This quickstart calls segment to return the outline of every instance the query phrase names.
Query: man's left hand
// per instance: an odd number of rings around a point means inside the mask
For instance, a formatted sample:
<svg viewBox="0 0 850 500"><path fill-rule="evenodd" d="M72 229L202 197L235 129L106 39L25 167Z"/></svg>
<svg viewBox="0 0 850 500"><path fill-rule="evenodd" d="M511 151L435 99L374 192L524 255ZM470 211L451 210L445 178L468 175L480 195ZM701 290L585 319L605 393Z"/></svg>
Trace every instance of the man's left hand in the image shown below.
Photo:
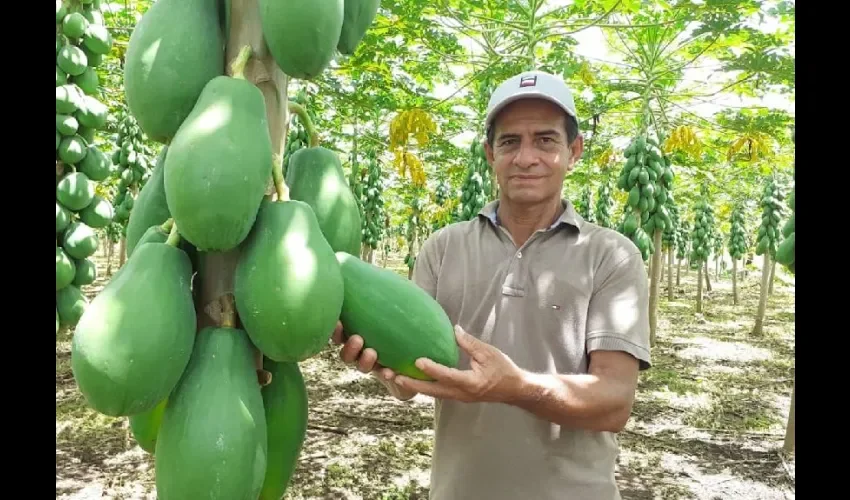
<svg viewBox="0 0 850 500"><path fill-rule="evenodd" d="M509 402L519 394L523 379L523 372L510 358L495 347L467 334L459 325L455 325L455 333L458 345L470 357L470 370L460 370L444 366L426 358L417 359L415 365L435 381L423 381L400 375L395 377L394 382L405 389L443 399L449 399L467 402Z"/></svg>

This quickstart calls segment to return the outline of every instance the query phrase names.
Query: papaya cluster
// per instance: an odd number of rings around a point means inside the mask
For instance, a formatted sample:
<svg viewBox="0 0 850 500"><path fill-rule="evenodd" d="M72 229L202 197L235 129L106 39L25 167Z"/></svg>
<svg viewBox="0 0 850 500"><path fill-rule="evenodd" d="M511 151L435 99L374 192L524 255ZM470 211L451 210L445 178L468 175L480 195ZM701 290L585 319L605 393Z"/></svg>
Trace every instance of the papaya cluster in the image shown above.
<svg viewBox="0 0 850 500"><path fill-rule="evenodd" d="M434 193L434 202L438 209L431 221L431 230L436 231L452 221L452 215L449 203L451 195L451 187L447 179L443 178L438 180Z"/></svg>
<svg viewBox="0 0 850 500"><path fill-rule="evenodd" d="M681 236L679 229L679 210L677 205L673 201L668 199L667 206L668 213L672 224L666 225L662 233L662 245L671 251L679 247L679 239Z"/></svg>
<svg viewBox="0 0 850 500"><path fill-rule="evenodd" d="M71 364L75 380L89 407L105 415L127 417L138 443L155 456L157 498L162 500L205 499L280 499L284 494L302 448L308 415L307 394L298 363L324 350L339 320L347 332L361 334L384 365L414 377L427 378L413 363L421 355L455 367L459 356L451 322L434 299L407 279L358 259L362 225L354 194L348 185L337 153L316 144L293 152L284 177L281 154L273 150L266 102L260 89L244 76L254 52L247 45L225 66L225 39L229 29L229 3L216 0L158 0L142 17L131 36L125 57L124 76L127 107L146 136L164 144L128 218L128 259L81 315L72 341ZM314 72L325 48L308 42L320 33L348 47L367 27L361 7L369 2L354 2L353 26L333 28L345 12L342 1L259 2L263 33L278 66L292 76L293 67ZM271 179L275 195L265 194ZM305 36L283 43L296 32Z"/></svg>
<svg viewBox="0 0 850 500"><path fill-rule="evenodd" d="M785 197L781 186L779 185L775 176L771 176L766 179L760 202L762 210L762 215L756 238L756 246L755 251L756 255L762 255L768 253L771 257L775 256L778 243L782 236L780 225L781 218L784 213L785 209L783 201Z"/></svg>
<svg viewBox="0 0 850 500"><path fill-rule="evenodd" d="M589 185L585 185L583 189L579 200L576 207L578 213L583 219L589 222L595 222L592 206L592 197L590 187Z"/></svg>
<svg viewBox="0 0 850 500"><path fill-rule="evenodd" d="M146 143L144 134L138 125L134 117L123 108L118 114L117 136L115 140L115 148L111 157L114 175L118 178L117 193L113 201L113 206L115 215L114 221L125 226L135 202L136 195L149 178L153 160L155 154Z"/></svg>
<svg viewBox="0 0 850 500"><path fill-rule="evenodd" d="M480 139L476 137L469 149L471 160L466 170L466 176L460 189L461 193L460 202L460 213L457 220L469 220L475 217L487 203L487 199L490 195L490 169L487 163L487 155Z"/></svg>
<svg viewBox="0 0 850 500"><path fill-rule="evenodd" d="M736 205L731 214L729 240L727 246L730 255L733 260L740 260L748 253L748 246L746 224L744 214L744 205L740 203Z"/></svg>
<svg viewBox="0 0 850 500"><path fill-rule="evenodd" d="M408 251L404 258L404 262L408 267L409 271L413 269L415 265L416 256L414 250L414 242L418 239L422 239L422 234L419 235L421 211L421 203L419 197L413 197L408 205L410 210L406 224L406 232L405 237L408 243Z"/></svg>
<svg viewBox="0 0 850 500"><path fill-rule="evenodd" d="M691 247L690 234L691 229L689 221L681 218L678 225L677 238L676 258L679 260L686 259Z"/></svg>
<svg viewBox="0 0 850 500"><path fill-rule="evenodd" d="M795 273L795 192L796 186L793 186L788 199L788 205L791 210L791 215L782 228L782 234L785 238L779 245L777 249L775 258L778 263L786 267L791 273ZM796 168L794 165L794 170L792 174L792 179L796 182ZM795 141L795 137L792 133L792 141Z"/></svg>
<svg viewBox="0 0 850 500"><path fill-rule="evenodd" d="M597 202L595 206L595 218L598 225L605 227L612 227L611 213L614 202L612 196L611 184L609 180L605 180L599 187L597 191Z"/></svg>
<svg viewBox="0 0 850 500"><path fill-rule="evenodd" d="M672 196L672 184L674 177L670 159L664 155L655 139L651 136L637 135L625 150L624 154L626 159L617 180L617 187L628 193L622 230L625 235L631 238L641 252L645 261L655 250L652 238L656 228L663 231L666 226L671 224L670 216L665 205Z"/></svg>
<svg viewBox="0 0 850 500"><path fill-rule="evenodd" d="M305 127L297 118L297 116L293 116L290 125L290 129L284 150L283 163L283 168L284 174L288 168L290 156L296 151L309 145L309 138ZM308 106L306 93L302 90L297 93L291 100L303 106ZM315 122L315 117L308 108L308 114Z"/></svg>
<svg viewBox="0 0 850 500"><path fill-rule="evenodd" d="M690 259L692 267L697 266L707 261L712 250L715 227L715 219L713 207L708 201L708 196L707 191L703 189L702 195L695 205L694 225L691 235L691 254Z"/></svg>
<svg viewBox="0 0 850 500"><path fill-rule="evenodd" d="M384 203L382 195L383 188L381 168L374 151L370 151L367 155L368 160L367 173L365 183L362 195L363 213L364 218L362 232L362 242L374 250L378 248L378 244L382 238L382 234L384 219Z"/></svg>
<svg viewBox="0 0 850 500"><path fill-rule="evenodd" d="M87 301L80 288L91 283L96 279L96 267L90 258L98 248L99 242L96 230L107 226L114 216L111 203L95 191L98 184L108 178L110 173L109 160L95 143L96 131L105 128L109 108L98 99L99 79L96 70L112 46L112 39L104 25L98 2L90 1L85 2L56 0L56 333L63 326L72 327L77 324L87 306Z"/></svg>

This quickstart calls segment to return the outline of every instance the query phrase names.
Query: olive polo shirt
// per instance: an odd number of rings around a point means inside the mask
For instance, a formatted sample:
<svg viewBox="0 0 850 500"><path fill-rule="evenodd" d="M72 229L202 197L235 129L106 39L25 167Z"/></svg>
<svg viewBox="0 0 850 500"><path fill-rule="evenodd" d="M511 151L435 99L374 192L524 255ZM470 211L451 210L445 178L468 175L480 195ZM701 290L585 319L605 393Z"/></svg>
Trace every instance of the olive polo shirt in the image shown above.
<svg viewBox="0 0 850 500"><path fill-rule="evenodd" d="M519 249L497 219L498 200L487 204L473 220L452 224L433 233L423 245L415 264L413 280L440 303L453 324L501 350L523 369L538 373L587 373L589 351L618 349L638 358L642 370L650 366L647 275L639 249L627 238L616 231L584 221L565 199L561 216L547 229L537 231ZM517 407L498 403L469 403L437 400L430 497L435 500L620 500L614 474L618 450L615 434L560 427ZM469 369L469 357L461 352L460 369Z"/></svg>

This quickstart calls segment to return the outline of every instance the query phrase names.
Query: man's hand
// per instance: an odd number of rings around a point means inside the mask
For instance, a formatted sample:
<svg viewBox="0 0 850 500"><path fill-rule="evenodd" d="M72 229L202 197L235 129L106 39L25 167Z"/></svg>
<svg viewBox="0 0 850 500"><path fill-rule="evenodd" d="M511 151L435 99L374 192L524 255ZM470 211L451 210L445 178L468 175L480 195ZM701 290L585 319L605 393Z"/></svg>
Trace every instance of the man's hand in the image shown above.
<svg viewBox="0 0 850 500"><path fill-rule="evenodd" d="M523 372L511 359L495 347L482 341L467 333L458 325L454 327L458 346L470 357L470 370L460 370L444 366L426 358L421 358L416 361L416 366L436 381L423 381L400 375L395 377L395 383L405 390L414 391L442 399L449 399L467 402L509 402L519 393L523 379Z"/></svg>
<svg viewBox="0 0 850 500"><path fill-rule="evenodd" d="M339 320L331 337L334 344L343 346L340 353L341 359L348 365L356 364L356 368L362 373L371 374L379 379L388 389L392 395L398 399L405 400L409 399L416 395L416 391L406 391L392 381L396 376L394 371L377 363L378 356L376 351L371 348L364 349L364 339L358 335L352 335L346 339L343 330L343 326Z"/></svg>

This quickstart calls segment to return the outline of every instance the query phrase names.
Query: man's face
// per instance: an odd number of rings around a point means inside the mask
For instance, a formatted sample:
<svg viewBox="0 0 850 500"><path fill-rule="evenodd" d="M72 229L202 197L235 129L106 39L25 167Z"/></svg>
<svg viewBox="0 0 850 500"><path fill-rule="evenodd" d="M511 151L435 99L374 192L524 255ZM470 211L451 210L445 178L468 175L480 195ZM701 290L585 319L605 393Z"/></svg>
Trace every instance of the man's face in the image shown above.
<svg viewBox="0 0 850 500"><path fill-rule="evenodd" d="M564 178L573 168L583 149L583 140L581 136L568 146L565 123L566 118L562 109L549 101L538 99L521 99L506 106L499 114L495 122L493 145L485 144L487 158L495 174L503 197L513 202L523 204L534 204L560 197Z"/></svg>

